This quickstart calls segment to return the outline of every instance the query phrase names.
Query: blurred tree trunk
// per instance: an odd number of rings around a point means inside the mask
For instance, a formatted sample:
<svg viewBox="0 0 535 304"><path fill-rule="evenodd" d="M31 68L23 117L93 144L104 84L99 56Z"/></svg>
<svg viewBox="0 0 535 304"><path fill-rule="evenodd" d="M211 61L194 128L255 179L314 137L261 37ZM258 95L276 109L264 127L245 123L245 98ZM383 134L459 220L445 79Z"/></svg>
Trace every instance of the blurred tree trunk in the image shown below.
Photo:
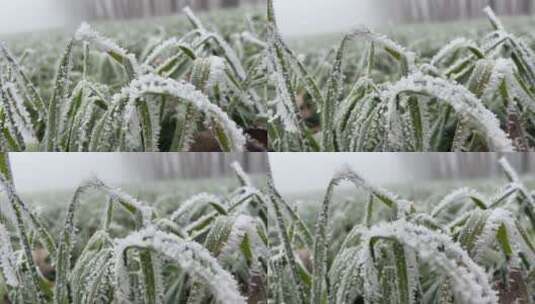
<svg viewBox="0 0 535 304"><path fill-rule="evenodd" d="M240 1L238 0L223 0L222 2L222 6L225 7L233 7L238 6Z"/></svg>
<svg viewBox="0 0 535 304"><path fill-rule="evenodd" d="M404 16L394 18L414 22L437 21L476 18L484 17L482 11L487 5L493 8L498 15L516 15L529 14L533 13L534 3L535 0L437 0L433 1L427 0L398 0L389 2L390 11L400 13ZM395 6L401 6L402 9L393 9ZM392 2L396 2L394 5Z"/></svg>
<svg viewBox="0 0 535 304"><path fill-rule="evenodd" d="M86 20L97 19L118 19L142 17L166 15L172 14L180 12L182 8L188 5L197 10L206 10L224 7L235 7L240 5L249 3L256 4L263 3L264 0L76 0L81 2L72 1L69 3L83 3L83 8L78 8Z"/></svg>

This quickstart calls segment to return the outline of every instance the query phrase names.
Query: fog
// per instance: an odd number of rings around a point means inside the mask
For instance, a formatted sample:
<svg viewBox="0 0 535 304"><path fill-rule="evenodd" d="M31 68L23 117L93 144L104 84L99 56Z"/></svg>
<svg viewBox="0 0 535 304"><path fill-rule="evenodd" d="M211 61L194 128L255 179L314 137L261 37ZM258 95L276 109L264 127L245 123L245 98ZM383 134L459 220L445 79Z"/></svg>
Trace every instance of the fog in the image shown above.
<svg viewBox="0 0 535 304"><path fill-rule="evenodd" d="M335 172L343 166L348 165L361 175L372 183L383 184L405 182L409 182L416 178L411 173L403 172L404 165L398 154L392 153L281 153L270 153L270 162L275 183L280 191L287 194L294 193L304 193L311 191L325 189Z"/></svg>
<svg viewBox="0 0 535 304"><path fill-rule="evenodd" d="M345 31L357 26L364 25L370 27L374 27L382 21L384 22L385 12L378 3L379 0L279 0L275 0L274 4L277 15L280 28L283 35L288 36L302 35Z"/></svg>
<svg viewBox="0 0 535 304"><path fill-rule="evenodd" d="M18 190L25 192L31 192L47 190L61 190L72 189L76 187L85 180L91 177L96 176L111 184L122 184L137 181L136 177L131 176L127 163L122 161L120 154L114 153L10 153L10 158L15 185Z"/></svg>
<svg viewBox="0 0 535 304"><path fill-rule="evenodd" d="M275 182L280 191L286 194L303 194L307 192L325 190L330 180L337 170L344 166L349 166L369 182L380 185L397 184L408 184L421 181L437 181L441 180L458 181L474 179L503 177L503 171L499 164L499 159L505 157L518 174L526 178L532 179L535 174L535 153L512 153L508 154L496 153L315 153L270 153L270 162Z"/></svg>
<svg viewBox="0 0 535 304"><path fill-rule="evenodd" d="M131 163L132 159L126 158L117 153L11 153L10 157L15 183L18 190L25 192L31 192L47 190L62 190L73 189L89 177L96 176L111 184L123 184L142 181L145 177L133 173L134 167ZM403 173L403 162L397 154L379 153L321 153L317 154L299 153L270 153L269 158L277 186L285 193L306 191L322 189L326 186L335 171L343 165L348 164L369 180L375 183L396 183L402 181L404 182L416 178ZM147 162L148 167L150 154L145 154L146 160L137 158L137 162Z"/></svg>
<svg viewBox="0 0 535 304"><path fill-rule="evenodd" d="M235 177L230 163L236 162L240 163L244 171L252 175L263 175L267 170L267 153L239 153L234 153L9 153L15 185L21 192L32 192L74 189L87 179L95 176L112 185L137 184L156 181L194 179Z"/></svg>
<svg viewBox="0 0 535 304"><path fill-rule="evenodd" d="M287 36L344 31L358 25L364 24L371 26L384 19L385 10L380 9L381 5L377 4L377 0L293 0L275 0L275 6L282 33ZM0 0L0 34L24 32L56 28L72 29L83 19L79 16L83 13L77 8L76 1L64 0Z"/></svg>
<svg viewBox="0 0 535 304"><path fill-rule="evenodd" d="M40 30L60 28L73 28L80 20L73 7L75 1L65 0L0 0L0 34L7 34L23 32L31 32Z"/></svg>
<svg viewBox="0 0 535 304"><path fill-rule="evenodd" d="M489 4L489 0L473 0L469 2L465 0L441 0L433 1L432 6L428 0L274 0L275 8L282 33L286 36L293 36L337 32L345 32L362 24L372 28L388 27L400 22L428 22L475 18L482 18L482 8ZM133 10L129 7L125 9L125 3L131 4L131 1L112 2L115 0L107 0L107 3L120 4L112 6L108 5L105 15L97 2L89 0L0 0L0 34L32 31L53 28L72 29L82 21L82 15L89 19L98 18L108 19L129 18L137 16L147 16L145 11ZM493 1L496 12L500 15L532 14L535 8L527 5L531 0L503 0L498 2ZM156 5L157 10L150 14L165 15L172 14L168 0L137 0L144 3L140 8L147 7L149 2L168 5ZM173 0L181 4L174 9L179 9L188 3L195 9L199 10L201 6L211 3L207 8L218 9L220 1L201 2L197 0ZM240 0L242 4L254 2L259 2L259 0Z"/></svg>

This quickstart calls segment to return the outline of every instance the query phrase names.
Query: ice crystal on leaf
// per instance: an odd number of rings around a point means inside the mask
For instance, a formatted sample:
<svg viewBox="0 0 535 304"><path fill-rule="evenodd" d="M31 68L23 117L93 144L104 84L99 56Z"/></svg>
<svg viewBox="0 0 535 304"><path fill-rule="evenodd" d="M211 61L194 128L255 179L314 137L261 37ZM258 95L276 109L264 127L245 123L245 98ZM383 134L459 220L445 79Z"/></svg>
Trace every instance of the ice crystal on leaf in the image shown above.
<svg viewBox="0 0 535 304"><path fill-rule="evenodd" d="M211 88L221 83L222 83L225 78L225 71L226 67L225 62L222 58L215 56L210 56L208 59L210 63L210 70L206 86L209 88Z"/></svg>
<svg viewBox="0 0 535 304"><path fill-rule="evenodd" d="M496 293L492 288L489 278L483 269L472 260L466 251L465 251L449 237L440 233L402 221L377 225L364 235L364 239L363 243L371 247L374 239L381 238L392 238L414 251L419 258L445 272L452 283L455 295L465 303L469 303L480 304L478 303L493 304L498 303L498 298ZM359 258L365 271L365 275L376 276L376 272L371 268L373 264L368 261L372 259L371 253L373 249L364 249ZM374 284L367 285L367 294L372 298L376 297L380 292ZM436 248L443 248L443 251L437 251Z"/></svg>
<svg viewBox="0 0 535 304"><path fill-rule="evenodd" d="M254 244L256 245L260 243L258 235L256 231L256 220L252 217L245 215L239 215L235 220L232 227L232 230L225 245L221 250L220 256L225 257L237 251L246 237Z"/></svg>
<svg viewBox="0 0 535 304"><path fill-rule="evenodd" d="M488 6L483 9L484 13L487 14L488 17L491 23L495 28L495 30L499 31L503 31L505 28L502 23L498 18L490 6Z"/></svg>
<svg viewBox="0 0 535 304"><path fill-rule="evenodd" d="M76 32L74 37L78 41L86 41L94 44L97 48L103 52L115 52L122 55L126 56L128 52L124 49L120 47L114 42L110 39L103 36L99 33L92 29L90 25L84 22L80 26Z"/></svg>
<svg viewBox="0 0 535 304"><path fill-rule="evenodd" d="M461 37L462 38L457 38L452 41L447 45L440 50L432 59L431 61L431 65L436 66L439 62L452 54L458 49L462 48L466 48L477 49L477 46L475 42L471 40Z"/></svg>
<svg viewBox="0 0 535 304"><path fill-rule="evenodd" d="M480 100L464 87L446 80L425 75L418 72L407 77L392 85L387 91L383 93L383 99L388 102L388 116L391 121L396 115L396 98L401 94L405 92L419 92L423 94L427 94L451 105L457 113L469 116L473 124L478 126L496 151L514 151L511 141L508 136L500 127L500 123L494 114L484 107Z"/></svg>
<svg viewBox="0 0 535 304"><path fill-rule="evenodd" d="M216 259L203 247L197 243L183 240L174 236L154 229L150 227L143 230L131 234L127 237L116 241L116 259L117 289L118 297L126 300L129 293L128 288L128 279L123 259L126 252L129 248L149 248L175 262L185 271L194 277L202 280L208 286L209 290L213 293L216 303L227 304L235 304L246 303L246 301L240 294L237 283L233 277L219 265Z"/></svg>
<svg viewBox="0 0 535 304"><path fill-rule="evenodd" d="M87 42L92 44L99 50L110 55L114 59L124 65L131 79L142 74L142 69L137 60L134 54L129 53L126 49L120 47L115 42L92 29L90 25L86 23L82 23L82 24L74 35L74 39L78 42Z"/></svg>
<svg viewBox="0 0 535 304"><path fill-rule="evenodd" d="M170 218L172 221L176 221L186 214L190 214L194 212L193 211L203 207L208 204L213 202L214 203L223 204L220 198L214 195L206 193L200 193L191 197L187 200L180 204L180 207L171 214Z"/></svg>
<svg viewBox="0 0 535 304"><path fill-rule="evenodd" d="M518 256L522 256L529 261L535 261L535 254L517 228L516 220L514 217L512 212L501 208L496 208L491 212L486 221L485 226L478 240L475 245L475 261L481 261L486 251L487 251L497 245L502 246L511 263L517 267L520 267L521 260ZM501 240L501 244L498 244L497 239ZM498 239L497 235L501 233L502 234ZM513 252L506 252L510 249ZM520 251L521 255L517 255Z"/></svg>
<svg viewBox="0 0 535 304"><path fill-rule="evenodd" d="M241 183L243 187L252 187L253 185L253 183L249 177L245 172L239 162L233 162L231 165L231 166Z"/></svg>
<svg viewBox="0 0 535 304"><path fill-rule="evenodd" d="M16 262L16 256L14 255L9 234L5 226L0 223L0 264L5 280L7 284L13 287L17 287L19 283L17 277L15 264Z"/></svg>
<svg viewBox="0 0 535 304"><path fill-rule="evenodd" d="M160 76L148 74L141 77L135 80L119 94L114 96L115 104L120 104L122 100L128 100L130 105L145 94L161 94L176 97L192 105L200 112L206 115L206 125L214 130L220 126L228 137L230 148L237 151L243 150L245 145L246 140L243 132L233 120L215 104L211 103L207 96L198 90L191 84L184 81L177 81L160 77ZM129 116L125 121L129 121L134 109L128 112ZM213 127L212 122L218 124Z"/></svg>
<svg viewBox="0 0 535 304"><path fill-rule="evenodd" d="M471 199L482 208L484 209L488 208L486 207L487 198L480 193L475 190L468 188L461 188L450 193L442 199L431 213L432 216L436 216L443 210L453 203L465 199Z"/></svg>

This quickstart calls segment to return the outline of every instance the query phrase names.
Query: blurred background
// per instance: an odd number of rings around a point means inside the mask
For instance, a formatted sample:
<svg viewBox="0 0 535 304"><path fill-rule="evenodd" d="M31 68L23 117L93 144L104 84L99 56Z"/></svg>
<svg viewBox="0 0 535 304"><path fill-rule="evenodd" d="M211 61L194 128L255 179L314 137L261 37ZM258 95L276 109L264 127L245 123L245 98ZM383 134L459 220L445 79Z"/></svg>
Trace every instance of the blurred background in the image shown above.
<svg viewBox="0 0 535 304"><path fill-rule="evenodd" d="M372 27L379 26L386 26L399 23L438 22L482 17L482 9L489 4L499 15L523 15L532 14L535 10L534 0L369 0L275 0L275 8L279 16L280 27L285 35L301 35L345 31L359 25L364 24ZM180 12L183 7L188 5L197 11L214 10L225 8L246 7L255 6L264 10L265 0L75 0L0 0L0 34L32 31L51 28L74 28L82 21L107 20L117 20L172 15Z"/></svg>
<svg viewBox="0 0 535 304"><path fill-rule="evenodd" d="M67 29L72 29L78 26L82 21L134 19L177 14L187 5L197 11L212 10L224 8L246 7L263 4L265 0L73 0L0 0L0 34L8 34L60 28Z"/></svg>
<svg viewBox="0 0 535 304"><path fill-rule="evenodd" d="M321 193L325 190L330 180L337 170L343 166L348 165L363 177L374 184L387 185L412 185L417 186L426 183L438 183L463 182L467 180L495 179L503 174L498 162L501 157L506 157L519 174L526 175L530 178L535 174L535 153L513 153L509 154L491 153L316 153L270 153L270 163L276 184L280 191L286 194L298 194L310 191L317 191Z"/></svg>
<svg viewBox="0 0 535 304"><path fill-rule="evenodd" d="M489 5L500 15L524 15L531 14L535 11L534 0L357 0L275 0L275 5L278 12L281 29L286 36L346 31L363 24L372 27L385 27L400 23L438 22L479 18L483 17L482 9Z"/></svg>
<svg viewBox="0 0 535 304"><path fill-rule="evenodd" d="M96 176L113 185L140 184L170 181L178 183L182 180L215 179L224 179L234 176L230 164L235 161L239 162L245 171L253 175L264 176L268 166L266 153L9 153L16 188L23 192L32 192L74 189L84 181L92 176Z"/></svg>

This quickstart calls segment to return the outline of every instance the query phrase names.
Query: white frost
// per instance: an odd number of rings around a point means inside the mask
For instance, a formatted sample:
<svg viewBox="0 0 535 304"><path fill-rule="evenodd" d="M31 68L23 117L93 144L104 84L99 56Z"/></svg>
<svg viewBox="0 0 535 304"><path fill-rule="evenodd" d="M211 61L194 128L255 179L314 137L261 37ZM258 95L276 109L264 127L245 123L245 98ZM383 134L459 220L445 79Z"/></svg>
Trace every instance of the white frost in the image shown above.
<svg viewBox="0 0 535 304"><path fill-rule="evenodd" d="M485 271L471 259L467 252L462 249L459 244L453 242L449 236L403 221L376 225L363 235L363 243L369 245L361 250L359 258L361 267L365 270L366 281L365 286L367 295L372 299L381 292L378 288L377 279L377 272L372 261L370 247L371 241L377 238L393 238L403 244L405 248L411 249L422 260L438 268L449 277L455 295L462 303L473 304L495 304L499 302L496 292L492 289L489 278Z"/></svg>
<svg viewBox="0 0 535 304"><path fill-rule="evenodd" d="M17 277L15 268L16 262L16 257L13 252L11 245L11 241L7 230L4 225L0 224L0 265L2 269L7 284L13 287L17 287L19 283Z"/></svg>
<svg viewBox="0 0 535 304"><path fill-rule="evenodd" d="M156 94L166 94L171 95L191 104L199 111L206 115L206 126L212 127L211 121L213 120L220 124L228 137L230 138L232 149L241 152L244 148L246 140L242 130L238 126L221 108L211 102L206 95L199 91L191 84L181 80L177 81L170 79L163 78L159 76L151 74L147 74L131 82L131 84L113 97L114 103L119 104L125 97L132 102L144 95L149 93Z"/></svg>
<svg viewBox="0 0 535 304"><path fill-rule="evenodd" d="M117 277L117 289L118 297L123 298L128 294L128 278L123 275L127 273L123 260L124 254L127 249L133 247L149 248L163 255L177 263L182 270L197 278L201 279L207 286L214 296L216 303L225 304L245 304L246 300L241 296L237 282L232 276L220 266L215 258L210 255L209 251L197 243L189 241L185 241L173 235L158 231L151 227L131 234L127 237L116 241L116 274L123 274Z"/></svg>
<svg viewBox="0 0 535 304"><path fill-rule="evenodd" d="M206 193L200 193L191 197L181 204L179 208L175 211L174 211L170 217L170 221L175 221L185 214L191 212L193 208L196 210L201 207L211 202L222 203L221 199L214 195Z"/></svg>
<svg viewBox="0 0 535 304"><path fill-rule="evenodd" d="M451 81L424 75L420 71L409 76L392 85L389 89L382 93L383 99L388 102L388 111L389 123L392 124L392 119L396 116L397 110L396 103L396 99L398 95L404 92L419 92L431 95L452 106L459 115L465 115L471 118L474 125L478 126L485 135L492 149L497 152L511 152L515 150L510 139L507 135L500 127L500 123L496 116L492 112L485 108L482 102L473 94L464 87Z"/></svg>

